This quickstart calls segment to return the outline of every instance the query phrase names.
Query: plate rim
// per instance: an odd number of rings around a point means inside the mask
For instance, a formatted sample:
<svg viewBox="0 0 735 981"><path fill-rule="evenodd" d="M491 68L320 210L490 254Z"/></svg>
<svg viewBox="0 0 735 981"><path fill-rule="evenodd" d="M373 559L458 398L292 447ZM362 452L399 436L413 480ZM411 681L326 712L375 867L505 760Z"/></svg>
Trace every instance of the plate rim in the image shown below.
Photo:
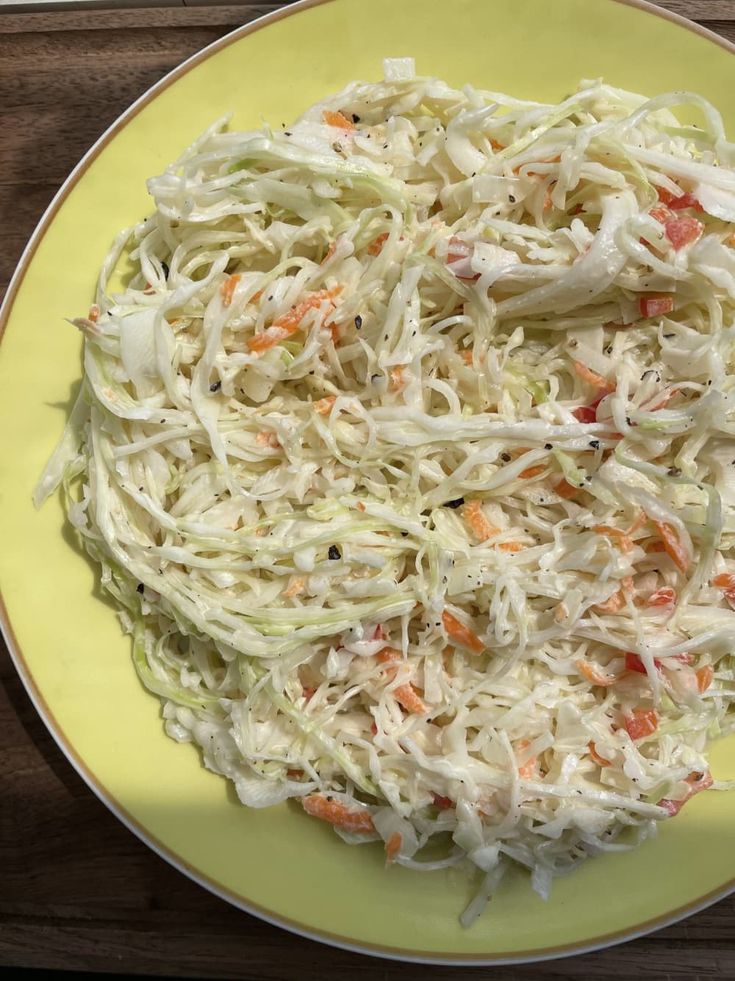
<svg viewBox="0 0 735 981"><path fill-rule="evenodd" d="M629 928L601 935L582 942L551 946L529 951L458 955L453 951L421 951L362 941L310 927L243 897L192 866L133 817L89 769L61 728L35 681L18 642L0 588L0 632L25 691L44 725L65 757L90 790L126 828L163 860L200 886L236 908L270 924L307 939L351 952L402 962L454 966L487 966L535 963L594 952L644 936L700 912L735 892L735 877L696 900ZM140 111L193 68L233 43L277 21L334 0L298 0L286 6L262 15L228 32L177 65L135 99L103 132L84 154L65 179L42 214L19 258L0 307L0 346L4 337L20 287L39 247L62 205L98 156ZM624 6L636 8L697 34L735 55L735 43L681 15L647 0L605 0Z"/></svg>

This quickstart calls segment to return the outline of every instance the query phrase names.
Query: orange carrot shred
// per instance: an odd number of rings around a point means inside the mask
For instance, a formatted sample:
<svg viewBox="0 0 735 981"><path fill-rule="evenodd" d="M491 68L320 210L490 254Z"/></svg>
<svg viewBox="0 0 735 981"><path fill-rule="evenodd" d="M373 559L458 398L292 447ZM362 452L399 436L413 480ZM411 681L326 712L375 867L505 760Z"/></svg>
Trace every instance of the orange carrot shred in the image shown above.
<svg viewBox="0 0 735 981"><path fill-rule="evenodd" d="M410 713L421 714L427 712L427 707L410 682L396 687L394 691L395 698L403 708ZM402 660L401 652L389 647L385 647L376 656L380 664L395 665L387 671L389 679L395 677L397 669L394 662Z"/></svg>
<svg viewBox="0 0 735 981"><path fill-rule="evenodd" d="M368 245L367 250L368 254L375 256L379 255L382 250L383 245L389 236L389 233L383 233L379 235Z"/></svg>
<svg viewBox="0 0 735 981"><path fill-rule="evenodd" d="M484 652L485 646L481 639L469 628L463 624L448 611L444 611L442 615L442 623L447 634L452 641L478 654Z"/></svg>
<svg viewBox="0 0 735 981"><path fill-rule="evenodd" d="M320 399L313 403L313 406L316 412L323 415L328 413L336 400L336 396L331 395Z"/></svg>
<svg viewBox="0 0 735 981"><path fill-rule="evenodd" d="M622 552L628 552L633 548L633 543L627 533L614 527L605 525L598 525L593 527L593 531L603 535L614 540Z"/></svg>
<svg viewBox="0 0 735 981"><path fill-rule="evenodd" d="M390 370L391 384L391 390L398 392L405 386L406 382L404 377L405 373L404 367L399 365Z"/></svg>
<svg viewBox="0 0 735 981"><path fill-rule="evenodd" d="M566 479L562 479L559 483L554 486L554 491L561 497L565 499L572 499L580 493L580 489L566 481Z"/></svg>
<svg viewBox="0 0 735 981"><path fill-rule="evenodd" d="M653 523L660 537L666 552L671 557L675 564L682 572L686 573L690 563L686 552L681 543L675 530L670 524L653 519Z"/></svg>
<svg viewBox="0 0 735 981"><path fill-rule="evenodd" d="M518 775L523 779L532 779L536 774L536 769L537 757L534 755L518 767ZM517 752L522 752L530 746L530 741L522 738L514 748Z"/></svg>
<svg viewBox="0 0 735 981"><path fill-rule="evenodd" d="M240 274L234 274L227 277L220 287L220 293L223 305L223 306L227 307L231 304L235 290L241 278Z"/></svg>
<svg viewBox="0 0 735 981"><path fill-rule="evenodd" d="M350 120L340 111L325 110L323 113L323 120L327 125L343 129L349 131L354 131L356 128L354 123Z"/></svg>
<svg viewBox="0 0 735 981"><path fill-rule="evenodd" d="M606 600L599 604L595 604L594 609L602 613L617 613L625 604L625 598L622 590L619 590Z"/></svg>
<svg viewBox="0 0 735 981"><path fill-rule="evenodd" d="M575 371L580 378L595 387L610 393L615 390L615 385L579 361L574 361L574 367Z"/></svg>
<svg viewBox="0 0 735 981"><path fill-rule="evenodd" d="M330 289L321 290L306 296L302 301L294 306L288 313L277 319L263 332L252 337L249 342L249 347L251 351L258 353L269 349L283 340L299 329L301 322L308 312L321 306L324 301L329 300L333 305L335 297L342 291L341 285Z"/></svg>
<svg viewBox="0 0 735 981"><path fill-rule="evenodd" d="M597 754L595 742L591 740L588 744L588 749L590 757L600 766L610 766L612 762Z"/></svg>
<svg viewBox="0 0 735 981"><path fill-rule="evenodd" d="M714 676L714 668L710 665L706 665L698 669L695 672L697 683L698 691L702 693L708 690L712 683Z"/></svg>
<svg viewBox="0 0 735 981"><path fill-rule="evenodd" d="M519 478L524 479L529 479L539 475L547 469L546 464L540 464L525 469L518 474Z"/></svg>
<svg viewBox="0 0 735 981"><path fill-rule="evenodd" d="M350 810L344 803L328 798L322 794L311 794L301 799L304 810L309 814L343 829L347 831L368 833L375 831L372 817L368 811L356 810Z"/></svg>
<svg viewBox="0 0 735 981"><path fill-rule="evenodd" d="M402 837L399 832L394 832L389 838L385 844L386 863L393 863L399 853L402 843Z"/></svg>
<svg viewBox="0 0 735 981"><path fill-rule="evenodd" d="M476 498L464 504L461 509L461 515L464 520L469 526L474 535L479 542L483 542L494 535L498 533L498 529L488 520L483 511L481 501Z"/></svg>
<svg viewBox="0 0 735 981"><path fill-rule="evenodd" d="M282 595L289 598L296 596L302 591L305 585L305 579L302 577L292 577L289 585Z"/></svg>
<svg viewBox="0 0 735 981"><path fill-rule="evenodd" d="M618 680L617 676L606 674L601 667L593 662L589 662L583 659L579 659L575 661L575 665L580 674L589 682L594 685L605 687L615 684Z"/></svg>
<svg viewBox="0 0 735 981"><path fill-rule="evenodd" d="M625 727L631 739L636 740L643 738L655 732L658 726L658 715L656 711L652 709L635 708L631 715L625 716Z"/></svg>
<svg viewBox="0 0 735 981"><path fill-rule="evenodd" d="M414 714L422 714L427 712L427 707L423 700L421 699L413 685L407 683L397 687L394 691L395 697L399 704L408 712Z"/></svg>

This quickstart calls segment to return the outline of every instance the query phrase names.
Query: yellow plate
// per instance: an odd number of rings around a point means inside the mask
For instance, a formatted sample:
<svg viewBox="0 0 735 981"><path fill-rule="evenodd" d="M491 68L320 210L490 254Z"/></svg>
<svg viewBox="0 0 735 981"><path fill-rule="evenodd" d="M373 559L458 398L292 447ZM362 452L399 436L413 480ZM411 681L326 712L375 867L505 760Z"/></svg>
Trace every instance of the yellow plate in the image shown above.
<svg viewBox="0 0 735 981"><path fill-rule="evenodd" d="M732 49L681 20L613 0L330 0L299 5L235 32L183 65L132 107L97 144L66 183L36 232L7 296L0 361L0 582L5 605L4 628L19 671L45 722L88 784L135 833L173 864L218 895L257 915L308 936L372 953L429 961L490 962L544 958L597 947L653 929L712 902L735 887L735 794L703 794L639 851L595 860L556 884L549 904L542 903L521 874L504 883L486 916L468 932L456 920L472 889L464 875L385 870L379 848L343 846L329 829L287 805L264 812L238 806L225 780L204 771L193 748L177 745L163 735L158 701L140 687L131 664L129 640L121 635L112 607L100 595L94 570L74 547L57 499L34 514L30 491L61 430L80 371L80 339L62 318L84 312L90 302L96 271L114 233L147 212L145 178L158 171L218 115L232 109L237 127L286 122L311 103L354 78L377 78L383 56L414 55L420 72L539 99L558 100L583 77L603 76L612 83L648 93L688 87L718 104L735 131ZM713 749L715 776L735 778L735 741L729 739Z"/></svg>

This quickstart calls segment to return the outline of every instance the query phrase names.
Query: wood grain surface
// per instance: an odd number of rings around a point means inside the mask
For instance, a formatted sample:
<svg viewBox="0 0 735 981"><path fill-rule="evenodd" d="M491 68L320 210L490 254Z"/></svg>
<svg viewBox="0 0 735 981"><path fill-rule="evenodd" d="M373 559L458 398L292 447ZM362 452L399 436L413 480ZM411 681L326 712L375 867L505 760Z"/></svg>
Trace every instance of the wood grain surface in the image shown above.
<svg viewBox="0 0 735 981"><path fill-rule="evenodd" d="M190 977L316 981L325 978L449 981L466 972L456 968L401 965L336 950L288 934L234 909L185 878L143 845L108 812L72 769L47 732L28 699L0 639L0 966ZM70 170L95 139L134 99L176 64L233 28L283 4L256 1L239 5L0 14L0 297L39 217ZM667 979L735 978L735 900L735 895L677 925L603 952L534 965L470 970L472 978L499 981L542 979ZM735 0L669 0L661 4L735 41Z"/></svg>

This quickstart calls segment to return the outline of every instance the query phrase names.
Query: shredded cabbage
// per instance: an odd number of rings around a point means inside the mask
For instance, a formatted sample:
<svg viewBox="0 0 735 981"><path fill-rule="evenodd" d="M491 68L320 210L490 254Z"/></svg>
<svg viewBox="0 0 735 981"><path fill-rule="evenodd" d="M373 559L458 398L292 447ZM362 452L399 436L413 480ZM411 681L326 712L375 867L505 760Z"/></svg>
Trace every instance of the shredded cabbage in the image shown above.
<svg viewBox="0 0 735 981"><path fill-rule="evenodd" d="M735 173L718 112L696 96L678 93L651 101L592 80L557 107L414 76L412 59L396 59L381 83L357 83L310 109L286 131L231 132L220 121L148 186L156 208L145 221L117 238L101 272L95 306L75 322L85 336L83 394L35 495L38 504L63 481L72 519L135 639L135 665L145 686L161 697L167 734L199 745L207 766L231 779L245 805L266 807L294 796L350 843L383 840L389 859L417 870L474 864L484 879L462 922L476 919L510 863L524 866L540 894L586 857L634 846L708 783L706 739L733 730L735 622L735 236ZM681 127L669 107L688 103L704 109L707 128ZM125 251L136 269L132 279L115 291L108 282Z"/></svg>

